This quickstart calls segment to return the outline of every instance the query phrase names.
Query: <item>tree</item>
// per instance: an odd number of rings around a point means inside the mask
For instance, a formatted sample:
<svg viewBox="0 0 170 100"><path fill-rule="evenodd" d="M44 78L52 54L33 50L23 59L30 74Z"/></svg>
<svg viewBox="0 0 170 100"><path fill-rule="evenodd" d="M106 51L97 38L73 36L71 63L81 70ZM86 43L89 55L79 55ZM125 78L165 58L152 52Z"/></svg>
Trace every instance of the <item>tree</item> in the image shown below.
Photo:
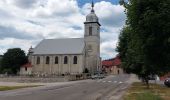
<svg viewBox="0 0 170 100"><path fill-rule="evenodd" d="M120 54L121 59L122 61L122 65L125 70L125 71L137 74L138 76L143 78L148 85L149 87L148 80L149 75L156 75L154 74L160 75L170 71L170 0L131 0L127 3L123 0L121 0L120 4L123 4L125 8L125 12L127 16L126 25L127 26L123 28L119 37L119 41L117 49Z"/></svg>
<svg viewBox="0 0 170 100"><path fill-rule="evenodd" d="M13 49L8 49L6 53L4 54L2 59L2 63L1 66L2 64L1 71L2 73L17 74L17 73L19 70L21 66L22 65L28 62L28 60L26 56L24 51L19 48L11 48Z"/></svg>
<svg viewBox="0 0 170 100"><path fill-rule="evenodd" d="M0 54L0 71L1 73L1 68L2 56Z"/></svg>

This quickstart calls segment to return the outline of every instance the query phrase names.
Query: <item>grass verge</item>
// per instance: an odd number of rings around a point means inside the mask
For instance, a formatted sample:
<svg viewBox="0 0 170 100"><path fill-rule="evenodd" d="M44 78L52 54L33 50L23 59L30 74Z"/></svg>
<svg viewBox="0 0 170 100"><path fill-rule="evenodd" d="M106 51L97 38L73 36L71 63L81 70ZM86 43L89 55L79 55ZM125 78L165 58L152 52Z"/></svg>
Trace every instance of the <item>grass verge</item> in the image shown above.
<svg viewBox="0 0 170 100"><path fill-rule="evenodd" d="M40 85L32 85L30 86L0 86L0 91L4 91L11 90L24 88L35 87L42 86Z"/></svg>
<svg viewBox="0 0 170 100"><path fill-rule="evenodd" d="M123 98L125 99L123 100L170 100L170 88L169 88L155 84L150 84L150 89L147 89L145 85L143 83L139 82L136 82L132 84L132 85L127 91Z"/></svg>

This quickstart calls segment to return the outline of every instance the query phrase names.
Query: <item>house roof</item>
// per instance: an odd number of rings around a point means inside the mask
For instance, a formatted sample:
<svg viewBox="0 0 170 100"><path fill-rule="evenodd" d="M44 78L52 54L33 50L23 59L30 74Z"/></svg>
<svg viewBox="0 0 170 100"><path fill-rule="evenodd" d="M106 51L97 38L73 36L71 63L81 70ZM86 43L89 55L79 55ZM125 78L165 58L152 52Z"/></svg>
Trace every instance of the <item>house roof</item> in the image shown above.
<svg viewBox="0 0 170 100"><path fill-rule="evenodd" d="M106 61L102 61L102 65L105 66L109 66L107 67L112 66L113 66L113 61L109 60L104 60Z"/></svg>
<svg viewBox="0 0 170 100"><path fill-rule="evenodd" d="M29 62L25 64L20 67L27 67L25 68L32 67L31 63Z"/></svg>
<svg viewBox="0 0 170 100"><path fill-rule="evenodd" d="M84 43L84 39L82 38L66 38L64 39L45 39L40 42L33 50L33 54L82 54L84 49L85 44Z"/></svg>
<svg viewBox="0 0 170 100"><path fill-rule="evenodd" d="M102 65L105 66L109 67L114 66L119 66L121 63L121 61L118 55L117 57L110 59L102 61Z"/></svg>
<svg viewBox="0 0 170 100"><path fill-rule="evenodd" d="M121 64L121 61L119 57L116 57L113 61L114 66L117 66Z"/></svg>

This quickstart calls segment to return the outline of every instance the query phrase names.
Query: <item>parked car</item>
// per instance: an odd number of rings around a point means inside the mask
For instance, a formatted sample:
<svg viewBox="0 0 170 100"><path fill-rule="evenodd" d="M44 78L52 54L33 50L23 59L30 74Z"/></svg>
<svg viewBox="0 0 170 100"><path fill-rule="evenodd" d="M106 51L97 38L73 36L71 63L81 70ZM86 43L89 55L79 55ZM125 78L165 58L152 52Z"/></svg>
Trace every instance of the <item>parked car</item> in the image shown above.
<svg viewBox="0 0 170 100"><path fill-rule="evenodd" d="M99 77L97 78L102 79L106 77L102 74L101 74L97 76Z"/></svg>
<svg viewBox="0 0 170 100"><path fill-rule="evenodd" d="M93 75L92 74L91 79L102 79L106 77L102 74L95 74L97 75Z"/></svg>
<svg viewBox="0 0 170 100"><path fill-rule="evenodd" d="M92 74L91 79L97 79L98 77L98 75L93 75Z"/></svg>
<svg viewBox="0 0 170 100"><path fill-rule="evenodd" d="M164 85L168 87L170 87L170 78L166 78L164 82Z"/></svg>

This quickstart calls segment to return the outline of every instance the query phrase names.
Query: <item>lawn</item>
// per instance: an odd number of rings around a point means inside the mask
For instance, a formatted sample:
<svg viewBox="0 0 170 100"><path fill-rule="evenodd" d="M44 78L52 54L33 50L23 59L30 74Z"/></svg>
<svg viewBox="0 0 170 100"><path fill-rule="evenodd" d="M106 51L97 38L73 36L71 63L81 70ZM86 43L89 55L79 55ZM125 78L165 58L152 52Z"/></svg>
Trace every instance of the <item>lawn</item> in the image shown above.
<svg viewBox="0 0 170 100"><path fill-rule="evenodd" d="M39 85L32 85L30 86L0 86L0 91L12 90L17 89L25 88L34 87L41 86Z"/></svg>
<svg viewBox="0 0 170 100"><path fill-rule="evenodd" d="M145 85L144 84L139 82L136 82L132 84L132 85L127 91L123 98L125 99L123 100L170 100L170 88L169 88L155 84L150 84L150 89L147 89Z"/></svg>

